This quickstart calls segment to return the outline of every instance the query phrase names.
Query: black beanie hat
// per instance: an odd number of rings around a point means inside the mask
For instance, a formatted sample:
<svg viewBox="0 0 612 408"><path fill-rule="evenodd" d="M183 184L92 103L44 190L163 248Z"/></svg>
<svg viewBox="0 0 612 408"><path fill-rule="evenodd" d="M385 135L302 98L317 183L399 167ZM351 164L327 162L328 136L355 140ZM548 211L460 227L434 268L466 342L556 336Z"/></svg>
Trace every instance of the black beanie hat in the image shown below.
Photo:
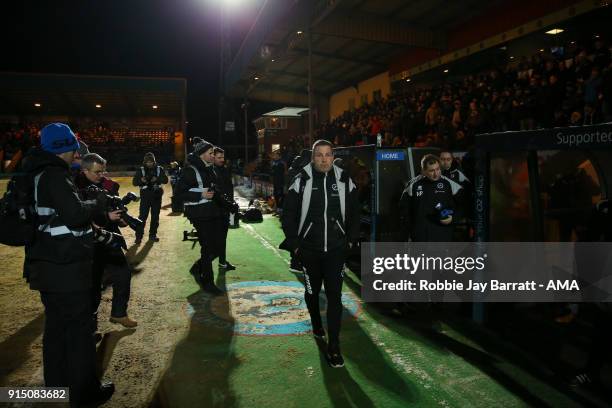
<svg viewBox="0 0 612 408"><path fill-rule="evenodd" d="M151 162L155 163L156 162L154 154L151 152L149 152L145 154L143 159L143 163L147 162Z"/></svg>
<svg viewBox="0 0 612 408"><path fill-rule="evenodd" d="M204 140L198 138L194 138L194 154L199 156L200 155L208 150L213 148L214 146L210 143ZM196 144L196 139L198 139L198 141Z"/></svg>

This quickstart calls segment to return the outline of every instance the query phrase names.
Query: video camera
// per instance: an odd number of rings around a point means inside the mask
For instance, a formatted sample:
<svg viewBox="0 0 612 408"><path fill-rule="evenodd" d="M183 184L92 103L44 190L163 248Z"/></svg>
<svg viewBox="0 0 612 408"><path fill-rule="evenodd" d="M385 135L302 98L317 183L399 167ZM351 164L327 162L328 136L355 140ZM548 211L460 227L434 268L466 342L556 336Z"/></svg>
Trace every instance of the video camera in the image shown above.
<svg viewBox="0 0 612 408"><path fill-rule="evenodd" d="M141 199L134 192L128 192L123 198L116 196L109 195L107 191L94 185L91 185L85 189L85 194L87 199L97 199L98 201L102 201L103 205L109 212L118 210L122 211L121 216L121 220L125 222L128 226L138 234L142 235L144 228L144 223L139 219L131 216L128 213L127 205L132 202L137 202Z"/></svg>

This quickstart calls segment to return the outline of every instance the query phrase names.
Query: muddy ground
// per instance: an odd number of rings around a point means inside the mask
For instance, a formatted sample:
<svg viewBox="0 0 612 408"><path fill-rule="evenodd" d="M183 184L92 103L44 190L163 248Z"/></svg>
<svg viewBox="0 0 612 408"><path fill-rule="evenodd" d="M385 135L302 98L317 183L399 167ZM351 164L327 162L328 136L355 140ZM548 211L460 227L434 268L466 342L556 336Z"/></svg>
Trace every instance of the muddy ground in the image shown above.
<svg viewBox="0 0 612 408"><path fill-rule="evenodd" d="M122 230L128 244L128 257L135 270L132 280L132 290L128 312L129 316L139 322L137 329L127 329L109 322L112 292L110 288L104 291L100 309L100 331L104 337L98 348L98 359L102 377L114 380L118 390L108 406L125 407L146 406L152 398L161 375L171 356L173 347L184 336L189 325L185 297L179 294L179 286L191 283L191 276L187 273L169 280L167 273L178 253L183 257L198 258L197 250L191 251L185 249L188 244L179 241L183 230L188 227L183 217L170 216L169 199L170 195L168 186L164 195L159 228L161 241L155 244L145 241L139 246L133 246L134 234L128 227ZM30 290L22 278L23 248L0 246L0 386L39 386L43 384L42 369L42 336L44 324L44 312L38 292ZM136 191L130 184L130 180L121 178L121 192ZM132 215L138 216L138 204L131 203L129 208ZM4 182L0 187L0 192L5 190Z"/></svg>

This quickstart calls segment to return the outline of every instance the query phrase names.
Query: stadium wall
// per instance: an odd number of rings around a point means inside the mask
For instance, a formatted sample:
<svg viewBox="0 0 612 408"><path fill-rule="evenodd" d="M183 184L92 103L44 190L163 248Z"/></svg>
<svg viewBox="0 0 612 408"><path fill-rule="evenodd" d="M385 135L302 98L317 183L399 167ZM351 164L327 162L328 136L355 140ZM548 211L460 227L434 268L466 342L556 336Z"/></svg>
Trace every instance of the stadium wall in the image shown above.
<svg viewBox="0 0 612 408"><path fill-rule="evenodd" d="M386 97L390 94L390 81L388 72L384 72L359 83L355 86L347 88L336 93L331 96L329 105L330 119L331 120L338 116L343 114L346 110L350 110L349 101L354 98L355 108L359 108L362 104L362 98L367 95L367 102L372 102L374 98L374 92L380 91L382 99Z"/></svg>

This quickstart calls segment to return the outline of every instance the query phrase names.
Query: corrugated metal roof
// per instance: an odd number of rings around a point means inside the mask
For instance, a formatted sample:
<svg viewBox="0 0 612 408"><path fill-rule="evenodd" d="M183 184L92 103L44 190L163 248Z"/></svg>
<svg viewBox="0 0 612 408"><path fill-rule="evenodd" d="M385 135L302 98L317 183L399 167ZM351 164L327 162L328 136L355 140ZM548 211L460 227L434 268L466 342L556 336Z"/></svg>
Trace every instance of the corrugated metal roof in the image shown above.
<svg viewBox="0 0 612 408"><path fill-rule="evenodd" d="M266 113L262 116L290 117L298 117L303 113L308 111L308 108L298 107L284 107L284 108L274 111Z"/></svg>

